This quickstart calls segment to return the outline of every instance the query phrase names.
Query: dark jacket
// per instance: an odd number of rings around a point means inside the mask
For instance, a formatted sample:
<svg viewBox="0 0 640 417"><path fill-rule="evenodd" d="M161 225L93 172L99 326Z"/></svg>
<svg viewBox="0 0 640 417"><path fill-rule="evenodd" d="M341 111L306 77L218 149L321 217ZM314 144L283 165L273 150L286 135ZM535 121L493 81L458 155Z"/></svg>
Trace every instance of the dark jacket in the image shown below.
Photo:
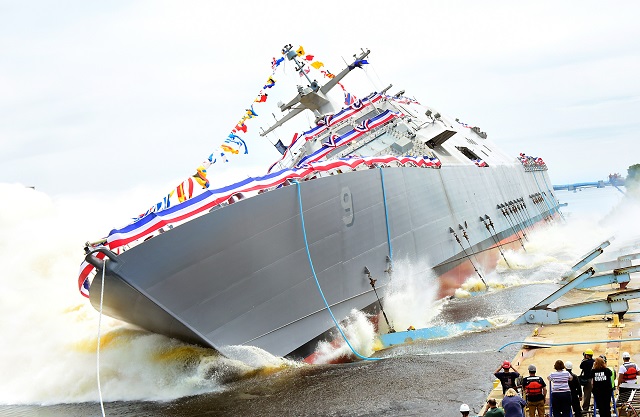
<svg viewBox="0 0 640 417"><path fill-rule="evenodd" d="M582 376L586 378L592 378L592 373L591 373L593 365L594 365L594 359L590 358L586 359L586 358L580 362L581 376Z"/></svg>
<svg viewBox="0 0 640 417"><path fill-rule="evenodd" d="M581 398L582 396L582 388L577 375L570 371L571 376L572 375L573 379L569 381L569 385L571 392L572 397L575 398Z"/></svg>

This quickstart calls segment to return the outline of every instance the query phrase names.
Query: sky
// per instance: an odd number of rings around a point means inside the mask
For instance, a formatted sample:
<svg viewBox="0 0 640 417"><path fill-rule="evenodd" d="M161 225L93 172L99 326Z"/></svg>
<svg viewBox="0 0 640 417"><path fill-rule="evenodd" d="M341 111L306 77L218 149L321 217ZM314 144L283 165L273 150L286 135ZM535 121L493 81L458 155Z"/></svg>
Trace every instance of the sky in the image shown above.
<svg viewBox="0 0 640 417"><path fill-rule="evenodd" d="M0 1L0 182L33 186L51 196L72 196L89 194L103 200L133 194L154 200L186 178L226 137L271 73L270 63L285 44L301 45L337 73L360 47L372 50L366 76L382 87L390 83L426 104L487 132L491 140L514 157L521 152L546 160L553 184L603 179L615 171L625 175L627 167L640 162L638 136L640 129L640 2L552 1L521 2L503 1L364 1L305 3L297 1L260 2L164 1L11 1ZM280 156L268 140L252 132L245 137L250 153L210 169L209 177L221 183L242 175L262 173Z"/></svg>

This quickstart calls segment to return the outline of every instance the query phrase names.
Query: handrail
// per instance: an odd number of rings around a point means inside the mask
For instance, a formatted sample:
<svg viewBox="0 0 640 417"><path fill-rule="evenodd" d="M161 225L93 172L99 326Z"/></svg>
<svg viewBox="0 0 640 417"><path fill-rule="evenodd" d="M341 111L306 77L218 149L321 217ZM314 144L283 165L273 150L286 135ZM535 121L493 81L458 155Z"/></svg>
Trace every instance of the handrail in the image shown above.
<svg viewBox="0 0 640 417"><path fill-rule="evenodd" d="M585 344L590 344L609 343L613 340L597 340L595 341L589 341L579 342L571 341L573 342L551 343L540 342L524 341L516 341L510 342L500 347L496 352L500 352L506 347L515 344L530 344L538 346L549 347L570 345ZM640 341L640 338L627 338L625 339L617 339L612 341L619 342L623 342Z"/></svg>

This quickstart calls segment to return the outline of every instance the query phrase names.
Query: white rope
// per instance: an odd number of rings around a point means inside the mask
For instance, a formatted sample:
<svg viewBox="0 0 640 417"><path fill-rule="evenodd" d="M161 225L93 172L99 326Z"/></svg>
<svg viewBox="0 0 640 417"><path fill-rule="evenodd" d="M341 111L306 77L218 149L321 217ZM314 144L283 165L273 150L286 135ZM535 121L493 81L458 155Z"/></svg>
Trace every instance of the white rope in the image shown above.
<svg viewBox="0 0 640 417"><path fill-rule="evenodd" d="M103 308L103 302L104 286L106 263L106 258L103 262L101 288L100 302L99 317L98 327L97 344L97 381L99 396L100 404L103 417L105 417L105 413L102 395L101 389L100 378L100 353L101 327L101 323Z"/></svg>

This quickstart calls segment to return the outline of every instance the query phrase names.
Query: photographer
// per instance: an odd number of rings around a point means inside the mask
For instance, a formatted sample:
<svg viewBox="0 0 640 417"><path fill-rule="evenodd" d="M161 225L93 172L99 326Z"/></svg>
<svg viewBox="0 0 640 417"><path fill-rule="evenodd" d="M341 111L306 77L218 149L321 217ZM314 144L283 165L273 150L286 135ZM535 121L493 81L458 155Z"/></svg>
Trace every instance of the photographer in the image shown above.
<svg viewBox="0 0 640 417"><path fill-rule="evenodd" d="M592 384L592 370L594 363L593 355L594 353L592 349L587 349L583 354L583 359L580 364L581 373L579 377L580 382L583 387L583 395L582 410L585 412L589 410L591 400Z"/></svg>

